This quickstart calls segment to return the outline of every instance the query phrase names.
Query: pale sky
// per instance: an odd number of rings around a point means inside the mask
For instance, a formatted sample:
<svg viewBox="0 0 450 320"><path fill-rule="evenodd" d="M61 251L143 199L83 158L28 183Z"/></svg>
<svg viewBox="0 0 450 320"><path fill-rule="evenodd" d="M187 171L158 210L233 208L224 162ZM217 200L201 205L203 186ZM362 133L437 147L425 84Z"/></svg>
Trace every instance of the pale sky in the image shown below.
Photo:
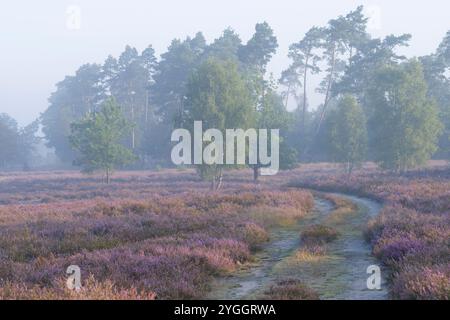
<svg viewBox="0 0 450 320"><path fill-rule="evenodd" d="M34 1L15 0L3 2L0 8L0 113L6 112L24 125L32 121L47 108L49 94L55 90L55 84L67 75L74 74L75 70L84 63L93 62L102 63L109 53L117 57L128 43L141 51L151 43L159 56L163 53L173 38L184 38L201 30L209 42L220 36L221 32L230 25L246 42L254 31L254 25L258 22L267 21L274 30L279 42L279 49L268 69L277 76L289 63L287 52L290 44L300 39L308 29L314 25L323 26L330 19L346 13L363 3L372 17L370 33L375 36L409 33L413 36L410 47L403 52L409 56L425 55L434 51L450 27L450 0L339 0L188 0L167 0L161 1L145 0L44 0ZM80 24L69 24L67 10L72 7L80 10ZM321 97L315 96L311 99L313 103Z"/></svg>

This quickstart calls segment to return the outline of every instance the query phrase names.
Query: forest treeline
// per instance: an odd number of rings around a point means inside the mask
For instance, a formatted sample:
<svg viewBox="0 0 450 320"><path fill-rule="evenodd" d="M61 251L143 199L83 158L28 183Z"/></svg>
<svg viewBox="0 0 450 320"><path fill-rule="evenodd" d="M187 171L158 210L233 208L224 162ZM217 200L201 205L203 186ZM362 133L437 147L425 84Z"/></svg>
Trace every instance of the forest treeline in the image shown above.
<svg viewBox="0 0 450 320"><path fill-rule="evenodd" d="M361 161L372 160L384 168L400 171L419 166L432 157L449 158L450 145L450 30L433 54L409 59L398 52L410 42L411 34L391 35L381 39L371 37L367 31L368 20L363 14L363 8L359 7L347 14L330 20L325 26L314 26L289 47L290 64L278 80L268 73L267 66L278 49L277 37L267 22L256 24L254 35L245 43L230 27L209 45L201 32L182 40L174 39L164 54L157 58L151 45L141 52L128 45L119 57L108 56L103 64L86 64L57 84L57 90L50 95L48 109L30 126L21 129L7 114L0 117L0 166L6 168L16 163L28 167L40 126L46 143L63 162L79 164L87 169L105 168L104 157L108 155L113 159L107 164L108 170L119 164L136 169L170 165L170 134L175 127L189 126L189 121L202 120L210 128L279 128L281 135L280 157L283 168L288 168L297 162L330 161L343 163L349 174ZM312 92L321 93L322 103L312 107L308 99ZM315 79L322 79L317 87ZM107 143L111 148L100 148ZM92 141L101 134L103 138Z"/></svg>

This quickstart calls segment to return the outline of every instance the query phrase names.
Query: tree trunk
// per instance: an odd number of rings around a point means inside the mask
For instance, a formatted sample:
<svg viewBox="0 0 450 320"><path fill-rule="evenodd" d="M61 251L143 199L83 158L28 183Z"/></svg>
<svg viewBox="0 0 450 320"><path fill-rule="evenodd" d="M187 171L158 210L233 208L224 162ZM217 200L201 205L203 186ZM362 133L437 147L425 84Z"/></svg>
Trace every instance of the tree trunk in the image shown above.
<svg viewBox="0 0 450 320"><path fill-rule="evenodd" d="M214 191L216 190L216 177L214 174L211 181L211 190Z"/></svg>
<svg viewBox="0 0 450 320"><path fill-rule="evenodd" d="M263 78L262 83L262 92L261 103L261 107L264 108L265 100L265 83Z"/></svg>
<svg viewBox="0 0 450 320"><path fill-rule="evenodd" d="M306 110L307 96L307 74L309 57L308 55L305 62L304 74L303 85L303 101L302 120L302 128L303 132L306 132L305 127Z"/></svg>
<svg viewBox="0 0 450 320"><path fill-rule="evenodd" d="M218 190L222 187L223 177L223 172L221 167L219 170L218 179L217 186L216 190Z"/></svg>
<svg viewBox="0 0 450 320"><path fill-rule="evenodd" d="M353 55L353 46L350 46L349 53L349 66L351 66Z"/></svg>
<svg viewBox="0 0 450 320"><path fill-rule="evenodd" d="M108 167L106 170L106 184L110 184L110 171Z"/></svg>
<svg viewBox="0 0 450 320"><path fill-rule="evenodd" d="M345 164L346 180L347 184L349 182L353 169L353 163L349 160L347 160Z"/></svg>
<svg viewBox="0 0 450 320"><path fill-rule="evenodd" d="M288 106L288 102L291 88L291 82L289 82L286 95L285 104L285 108L286 110Z"/></svg>
<svg viewBox="0 0 450 320"><path fill-rule="evenodd" d="M316 133L318 134L320 130L322 122L323 122L326 110L327 107L330 100L331 89L333 81L334 71L335 67L336 49L334 48L333 47L331 61L331 66L327 87L324 103L321 114L320 115L319 121Z"/></svg>
<svg viewBox="0 0 450 320"><path fill-rule="evenodd" d="M145 122L147 125L148 121L148 108L149 110L148 101L148 89L144 92L146 92L145 110Z"/></svg>
<svg viewBox="0 0 450 320"><path fill-rule="evenodd" d="M219 190L222 186L223 180L223 169L221 168L219 169L217 169L217 171L213 173L211 181L211 191L215 191Z"/></svg>
<svg viewBox="0 0 450 320"><path fill-rule="evenodd" d="M260 169L258 165L254 165L253 168L253 176L254 182L258 182L260 173Z"/></svg>
<svg viewBox="0 0 450 320"><path fill-rule="evenodd" d="M134 151L135 147L135 135L134 118L134 107L132 104L131 111L131 117L133 126L132 131L132 148Z"/></svg>

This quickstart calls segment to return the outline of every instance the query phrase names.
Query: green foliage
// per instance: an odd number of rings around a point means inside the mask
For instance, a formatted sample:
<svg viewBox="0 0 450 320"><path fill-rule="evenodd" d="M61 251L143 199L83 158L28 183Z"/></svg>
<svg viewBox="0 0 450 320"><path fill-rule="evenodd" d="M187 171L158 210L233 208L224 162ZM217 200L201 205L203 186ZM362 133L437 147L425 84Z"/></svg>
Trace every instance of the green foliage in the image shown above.
<svg viewBox="0 0 450 320"><path fill-rule="evenodd" d="M74 155L68 138L70 134L70 124L74 121L81 119L87 112L93 111L95 106L102 97L99 94L101 78L101 66L94 64L85 64L79 68L74 76L68 76L62 81L57 84L57 90L49 97L50 107L42 114L41 119L43 127L43 131L46 137L48 146L55 149L57 156L64 161L73 161Z"/></svg>
<svg viewBox="0 0 450 320"><path fill-rule="evenodd" d="M284 139L280 141L280 169L282 170L286 170L293 169L297 166L298 162L298 154L297 150L286 143Z"/></svg>
<svg viewBox="0 0 450 320"><path fill-rule="evenodd" d="M5 167L15 161L18 151L18 128L17 124L14 119L13 119L6 114L0 114L0 167Z"/></svg>
<svg viewBox="0 0 450 320"><path fill-rule="evenodd" d="M289 48L289 52L288 57L293 60L288 69L282 72L280 83L287 88L284 94L285 96L285 107L289 106L288 105L290 95L298 96L297 90L301 85L303 86L302 103L301 107L303 111L302 117L303 127L306 115L307 107L307 85L308 73L315 74L320 73L320 68L318 64L320 62L321 58L318 51L321 46L324 31L322 28L312 27L299 42L292 44Z"/></svg>
<svg viewBox="0 0 450 320"><path fill-rule="evenodd" d="M422 57L420 59L424 69L425 78L428 85L428 93L429 97L434 99L438 105L439 109L439 116L444 126L444 132L439 141L439 156L447 158L450 157L450 30L434 54Z"/></svg>
<svg viewBox="0 0 450 320"><path fill-rule="evenodd" d="M327 63L326 72L326 76L322 81L317 91L324 94L324 99L317 125L317 132L318 132L325 117L328 106L333 96L333 89L337 80L342 76L349 65L353 56L353 52L363 41L369 37L366 32L367 19L362 12L364 7L360 6L355 10L350 12L346 15L330 20L324 29L323 34L322 46L323 50L323 60Z"/></svg>
<svg viewBox="0 0 450 320"><path fill-rule="evenodd" d="M237 59L239 50L241 47L241 40L238 34L234 32L231 28L227 28L220 37L213 42L206 50L207 57L215 57L219 59L230 59L232 60Z"/></svg>
<svg viewBox="0 0 450 320"><path fill-rule="evenodd" d="M259 109L264 102L264 98L266 91L272 89L272 84L265 79L267 65L270 61L272 57L276 52L278 45L277 39L272 29L267 22L266 22L256 24L254 34L247 43L239 48L238 55L238 59L241 65L241 68L245 74L247 85L252 95L256 109Z"/></svg>
<svg viewBox="0 0 450 320"><path fill-rule="evenodd" d="M134 159L132 152L121 144L121 140L130 131L131 127L122 114L121 110L112 97L103 103L100 111L88 113L84 118L77 122L74 122L71 126L72 134L71 132L70 140L74 148L79 152L79 156L74 164L82 166L84 172L92 172L98 169L104 170L108 184L110 180L110 175L115 167L128 163Z"/></svg>
<svg viewBox="0 0 450 320"><path fill-rule="evenodd" d="M204 36L199 31L194 38L188 38L183 41L177 39L173 40L168 49L165 53L161 55L161 60L157 66L155 77L155 82L153 86L153 100L159 107L158 114L162 116L164 122L171 126L175 118L179 115L186 92L186 85L190 75L195 68L199 65L202 56L206 48L206 42ZM170 140L170 134L168 140Z"/></svg>
<svg viewBox="0 0 450 320"><path fill-rule="evenodd" d="M22 128L18 132L19 149L18 152L18 160L23 166L24 171L30 169L30 163L33 158L34 153L36 145L40 142L41 138L36 136L39 129L39 120L36 120L28 125Z"/></svg>
<svg viewBox="0 0 450 320"><path fill-rule="evenodd" d="M347 70L351 69L353 62L353 57L360 52L363 45L370 38L366 31L367 19L363 14L363 7L359 6L355 10L331 20L323 27L312 27L300 41L290 46L289 55L293 62L282 74L280 83L288 89L284 94L286 108L288 104L289 96L294 95L297 99L297 106L302 109L300 122L301 130L297 130L301 135L303 142L298 144L301 149L302 157L306 157L310 151L316 150L317 141L321 139L320 135L323 133L321 129L322 123L335 95L337 84L345 75ZM307 94L308 74L321 73L322 80L316 90L324 95L324 100L313 116L318 119L308 121L311 116L308 112ZM304 91L300 94L296 91L302 86Z"/></svg>
<svg viewBox="0 0 450 320"><path fill-rule="evenodd" d="M450 66L450 30L449 30L443 40L439 46L437 50L437 55L439 56L443 59L446 66L448 69Z"/></svg>
<svg viewBox="0 0 450 320"><path fill-rule="evenodd" d="M367 94L368 102L368 107L372 116L369 122L373 132L372 145L376 161L380 163L382 167L402 171L424 164L437 149L437 141L442 130L442 125L438 117L438 110L435 102L427 97L427 88L421 65L418 61L414 60L399 65L382 67L376 73Z"/></svg>
<svg viewBox="0 0 450 320"><path fill-rule="evenodd" d="M252 38L248 41L246 45L241 47L239 51L239 57L243 64L251 68L255 69L262 74L264 74L267 65L275 53L278 46L277 38L274 36L273 31L267 22L266 22L256 24L255 29L255 33Z"/></svg>
<svg viewBox="0 0 450 320"><path fill-rule="evenodd" d="M255 114L256 120L257 128L262 129L266 129L269 131L272 129L279 129L280 131L279 143L280 165L280 169L285 170L293 168L297 163L297 151L288 144L286 142L286 135L293 122L292 114L287 111L283 103L282 98L279 94L276 93L275 88L272 87L267 89L262 100L262 105L257 109ZM271 146L271 137L269 134L268 139L268 149L271 153L270 144ZM258 179L259 171L254 171L254 178ZM254 170L261 168L261 165L254 166Z"/></svg>
<svg viewBox="0 0 450 320"><path fill-rule="evenodd" d="M268 88L264 95L263 101L256 115L257 117L257 127L263 129L275 129L286 130L290 126L292 118L290 113L285 109L281 96L275 91L275 88Z"/></svg>
<svg viewBox="0 0 450 320"><path fill-rule="evenodd" d="M86 113L93 112L100 108L102 102L110 96L114 96L122 107L123 114L131 123L135 124L134 128L124 140L127 145L134 148L135 153L141 156L147 152L143 137L154 122L155 116L155 110L149 102L150 98L149 88L153 81L156 65L153 47L149 46L140 55L135 48L128 46L118 59L110 56L106 59L103 65L93 64L86 64L80 67L74 76L68 76L62 81L57 84L57 89L49 98L50 106L43 114L41 119L48 146L54 148L59 158L66 162L72 161L75 157L69 138L71 128L70 124L83 118Z"/></svg>
<svg viewBox="0 0 450 320"><path fill-rule="evenodd" d="M187 94L187 83L192 72L205 61L212 57L223 60L232 60L236 62L240 71L246 73L248 89L252 91L255 101L261 97L265 83L263 78L266 66L278 46L272 30L267 23L256 24L254 35L246 44L242 44L239 35L229 28L225 30L221 36L208 46L202 33L198 32L194 37L188 37L183 40L174 39L166 52L161 55L161 59L157 61L153 48L149 46L141 54L134 48L127 45L124 51L117 59L110 55L102 65L86 64L79 68L74 76L68 76L57 85L57 90L50 96L50 106L43 114L41 119L48 146L54 148L59 158L66 162L72 161L76 157L69 140L71 122L80 120L86 113L98 110L101 104L106 98L113 96L121 107L124 117L134 126L123 140L124 144L132 149L134 154L138 155L140 162L136 164L141 167L157 163L168 162L170 153L170 134L174 125L179 126ZM152 140L153 144L148 144L147 140Z"/></svg>
<svg viewBox="0 0 450 320"><path fill-rule="evenodd" d="M5 114L0 114L0 168L4 168L8 166L13 167L17 167L17 165L22 165L24 170L29 168L29 165L32 158L35 146L40 140L36 135L39 127L39 123L37 120L27 126L20 128L15 120Z"/></svg>
<svg viewBox="0 0 450 320"><path fill-rule="evenodd" d="M225 137L225 129L232 128L240 128L245 129L251 127L254 123L254 111L251 96L244 79L238 70L238 66L235 61L227 60L223 61L216 58L208 58L191 76L188 82L187 89L187 97L182 118L183 126L191 130L195 121L203 121L203 130L214 128L220 130ZM221 178L222 165L208 166L210 165L201 165L199 169L203 178Z"/></svg>
<svg viewBox="0 0 450 320"><path fill-rule="evenodd" d="M347 173L350 174L355 166L365 160L367 148L367 132L365 115L363 110L354 97L347 95L340 99L339 103L336 109L331 112L328 117L329 123L327 127L328 131L329 150L332 158L334 161L345 163L347 168Z"/></svg>
<svg viewBox="0 0 450 320"><path fill-rule="evenodd" d="M220 130L224 130L228 128L248 128L252 123L253 119L251 98L244 79L240 73L235 62L228 60L223 61L215 58L210 58L201 65L191 76L188 82L187 89L187 99L185 105L183 116L183 123L192 125L194 121L203 120L203 129L215 128Z"/></svg>
<svg viewBox="0 0 450 320"><path fill-rule="evenodd" d="M201 32L184 39L174 39L158 61L151 45L140 53L129 45L117 59L110 55L102 65L86 64L80 67L74 76L68 76L57 85L57 89L49 98L50 106L41 117L42 129L49 145L64 162L76 158L69 137L71 130L70 124L83 118L86 113L95 113L109 96L115 97L125 118L133 126L121 139L123 145L130 148L137 157L134 165L139 168L170 165L170 135L173 129L193 119L204 120L205 128L220 128L253 127L269 129L280 129L280 168L291 168L299 158L303 161L328 161L326 152L330 150L333 161L346 162L350 170L363 159L355 154L364 153L354 143L344 144L355 134L363 141L362 134L351 132L364 116L368 120L367 133L369 142L368 159L374 159L385 167L402 170L421 164L434 153L436 157L448 157L450 153L450 31L444 38L434 54L419 58L424 71L406 70L405 57L397 52L400 47L407 46L411 36L407 34L374 38L367 33L368 18L363 15L363 7L359 5L355 10L329 20L325 25L311 28L289 47L290 64L279 80L283 90L278 91L266 73L268 64L278 48L278 42L274 32L267 22L256 24L254 33L246 43L229 27L209 45ZM345 113L338 98L348 94L353 95L359 104L348 108L357 110L356 114ZM323 94L323 102L311 110L308 101L309 89ZM435 113L444 125L444 132L438 140L439 153L435 153L437 136L441 130ZM322 80L314 89L310 77L315 74ZM30 158L30 148L14 158ZM254 173L257 178L260 166L256 164ZM296 110L290 114L286 109L297 106ZM214 168L212 176L223 168ZM8 135L5 126L0 134ZM423 87L422 77L429 88ZM326 151L324 145L333 146ZM1 157L11 157L11 152Z"/></svg>
<svg viewBox="0 0 450 320"><path fill-rule="evenodd" d="M367 39L359 42L352 57L344 75L335 85L333 89L333 94L351 94L356 96L360 102L365 102L364 92L370 84L370 81L375 72L381 67L388 65L394 65L403 61L407 58L395 52L400 47L404 47L408 46L408 42L412 36L408 34L397 36L391 35L381 39Z"/></svg>

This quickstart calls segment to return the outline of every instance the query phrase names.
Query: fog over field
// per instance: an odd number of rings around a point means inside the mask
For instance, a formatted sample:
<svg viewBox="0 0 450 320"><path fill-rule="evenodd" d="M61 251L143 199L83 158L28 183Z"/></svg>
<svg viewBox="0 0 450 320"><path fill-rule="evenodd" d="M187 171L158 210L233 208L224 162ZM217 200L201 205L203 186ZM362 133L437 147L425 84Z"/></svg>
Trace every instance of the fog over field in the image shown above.
<svg viewBox="0 0 450 320"><path fill-rule="evenodd" d="M282 0L214 1L199 0L187 1L176 0L158 1L134 0L130 1L86 0L71 1L65 0L55 2L51 0L35 1L19 0L2 3L0 21L2 58L0 62L0 102L0 111L8 113L24 125L28 124L48 107L47 100L56 83L75 71L83 62L102 63L109 53L117 57L127 44L142 50L152 43L158 55L164 52L172 39L194 35L201 30L209 43L218 37L225 28L231 27L246 41L251 37L255 23L266 21L272 26L279 42L279 48L268 69L278 77L280 73L289 63L287 55L289 45L300 39L311 26L324 24L333 17L344 14L360 4L365 5L374 18L368 31L375 36L408 33L413 35L410 46L401 51L410 56L418 56L432 53L448 30L448 15L450 3L445 0L418 1L362 0L331 1L327 0L307 1ZM71 30L66 27L67 11L73 4L81 9L81 29ZM313 93L311 104L317 105L321 98Z"/></svg>

